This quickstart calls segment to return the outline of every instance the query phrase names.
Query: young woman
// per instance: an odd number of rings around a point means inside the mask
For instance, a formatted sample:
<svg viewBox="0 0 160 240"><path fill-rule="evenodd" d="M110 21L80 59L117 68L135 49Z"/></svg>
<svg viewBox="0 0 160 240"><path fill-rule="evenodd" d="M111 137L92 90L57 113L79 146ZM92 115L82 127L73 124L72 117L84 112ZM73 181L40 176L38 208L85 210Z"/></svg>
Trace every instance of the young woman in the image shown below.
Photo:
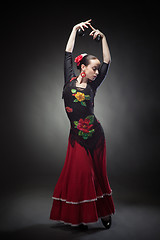
<svg viewBox="0 0 160 240"><path fill-rule="evenodd" d="M111 224L111 215L115 213L115 209L112 197L112 191L109 184L106 167L106 143L103 129L99 121L94 114L94 99L97 89L103 81L107 73L111 58L105 35L98 30L92 27L90 19L74 26L69 38L65 51L64 70L64 75L65 79L62 98L64 99L65 109L71 125L65 162L61 173L53 193L53 203L50 215L50 219L59 221L74 226L82 226L88 228L87 224L98 221L98 218L101 218L103 224L106 228L110 228ZM74 46L77 30L88 28L89 26L92 30L90 34L95 39L99 33L102 39L103 59L102 65L96 56L86 54L82 54L75 58L75 61L80 72L78 76L75 75L72 63L72 53Z"/></svg>

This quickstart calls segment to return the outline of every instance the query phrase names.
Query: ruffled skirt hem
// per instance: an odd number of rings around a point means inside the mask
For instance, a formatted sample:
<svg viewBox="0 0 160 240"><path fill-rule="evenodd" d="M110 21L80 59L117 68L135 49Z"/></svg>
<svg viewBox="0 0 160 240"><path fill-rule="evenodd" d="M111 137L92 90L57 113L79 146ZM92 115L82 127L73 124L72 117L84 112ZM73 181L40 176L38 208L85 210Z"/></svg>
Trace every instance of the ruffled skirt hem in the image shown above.
<svg viewBox="0 0 160 240"><path fill-rule="evenodd" d="M66 225L69 225L74 227L75 225L75 227L81 225L81 224L88 225L97 223L99 220L99 219L114 215L116 212L115 210L115 213L110 214L102 217L98 217L98 220L97 221L89 222L81 222L77 224L73 224L69 222L66 222L62 220L58 220L50 219L51 220L58 223L62 223Z"/></svg>
<svg viewBox="0 0 160 240"><path fill-rule="evenodd" d="M111 215L115 214L115 210L112 198L112 196L105 195L101 198L97 198L97 200L93 200L93 199L81 202L76 204L70 203L66 203L65 201L59 200L54 199L50 216L50 219L53 220L61 222L75 226L77 226L81 224L86 224L93 223L98 221L98 218L102 218Z"/></svg>

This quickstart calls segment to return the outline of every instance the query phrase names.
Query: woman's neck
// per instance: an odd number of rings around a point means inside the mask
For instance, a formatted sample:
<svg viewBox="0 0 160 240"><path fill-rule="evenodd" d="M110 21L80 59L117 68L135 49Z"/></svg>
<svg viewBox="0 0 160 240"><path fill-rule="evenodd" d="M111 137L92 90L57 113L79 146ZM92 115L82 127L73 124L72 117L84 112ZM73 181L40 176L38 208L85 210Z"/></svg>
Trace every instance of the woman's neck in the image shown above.
<svg viewBox="0 0 160 240"><path fill-rule="evenodd" d="M80 84L83 83L87 83L88 82L88 78L80 76L82 75L80 74L77 79L77 80Z"/></svg>

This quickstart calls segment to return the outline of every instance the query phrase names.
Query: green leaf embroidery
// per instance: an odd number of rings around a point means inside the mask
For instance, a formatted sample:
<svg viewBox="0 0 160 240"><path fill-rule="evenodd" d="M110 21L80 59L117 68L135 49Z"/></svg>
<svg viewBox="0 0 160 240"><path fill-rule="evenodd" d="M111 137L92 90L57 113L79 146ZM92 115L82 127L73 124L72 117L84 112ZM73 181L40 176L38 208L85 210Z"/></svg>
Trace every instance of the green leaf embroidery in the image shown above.
<svg viewBox="0 0 160 240"><path fill-rule="evenodd" d="M82 137L84 138L82 139L88 139L88 133L84 133Z"/></svg>
<svg viewBox="0 0 160 240"><path fill-rule="evenodd" d="M88 124L92 124L94 121L94 116L92 115L90 115L85 118L90 120L90 123Z"/></svg>
<svg viewBox="0 0 160 240"><path fill-rule="evenodd" d="M86 103L82 101L81 100L81 105L86 107Z"/></svg>
<svg viewBox="0 0 160 240"><path fill-rule="evenodd" d="M87 100L90 100L90 95L85 95L85 99Z"/></svg>
<svg viewBox="0 0 160 240"><path fill-rule="evenodd" d="M92 133L96 130L94 129L93 129L88 132L91 133Z"/></svg>
<svg viewBox="0 0 160 240"><path fill-rule="evenodd" d="M75 99L74 102L78 102L78 99Z"/></svg>
<svg viewBox="0 0 160 240"><path fill-rule="evenodd" d="M72 94L73 93L76 93L76 89L71 89Z"/></svg>
<svg viewBox="0 0 160 240"><path fill-rule="evenodd" d="M82 136L83 134L82 130L81 132L80 130L78 133L79 136Z"/></svg>
<svg viewBox="0 0 160 240"><path fill-rule="evenodd" d="M74 121L74 123L76 126L74 127L77 127L78 123L78 121Z"/></svg>

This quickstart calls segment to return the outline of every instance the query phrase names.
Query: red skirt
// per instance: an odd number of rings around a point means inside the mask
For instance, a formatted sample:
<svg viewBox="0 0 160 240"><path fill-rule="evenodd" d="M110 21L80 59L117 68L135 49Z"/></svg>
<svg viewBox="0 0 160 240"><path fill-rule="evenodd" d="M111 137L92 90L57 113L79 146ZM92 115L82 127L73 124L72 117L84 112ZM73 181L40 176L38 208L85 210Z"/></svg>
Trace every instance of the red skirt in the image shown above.
<svg viewBox="0 0 160 240"><path fill-rule="evenodd" d="M106 144L105 139L103 144L94 150L94 156L92 156L86 152L85 148L83 147L76 141L74 147L72 147L71 142L71 135L69 135L68 142L67 152L65 162L59 178L54 190L53 197L53 202L50 214L50 219L66 223L71 225L75 225L93 223L98 221L98 219L115 213L115 209L112 197L112 191L110 187L107 175L106 164Z"/></svg>

